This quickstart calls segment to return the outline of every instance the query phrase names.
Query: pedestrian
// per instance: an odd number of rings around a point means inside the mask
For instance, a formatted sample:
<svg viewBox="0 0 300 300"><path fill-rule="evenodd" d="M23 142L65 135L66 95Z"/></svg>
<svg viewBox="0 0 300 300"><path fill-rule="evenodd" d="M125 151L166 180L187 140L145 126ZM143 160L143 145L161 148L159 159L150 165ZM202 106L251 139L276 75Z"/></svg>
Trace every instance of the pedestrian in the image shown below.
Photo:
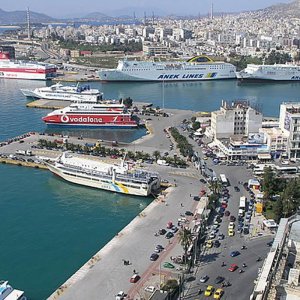
<svg viewBox="0 0 300 300"><path fill-rule="evenodd" d="M133 273L136 274L136 270L134 268Z"/></svg>
<svg viewBox="0 0 300 300"><path fill-rule="evenodd" d="M192 196L190 192L190 198Z"/></svg>
<svg viewBox="0 0 300 300"><path fill-rule="evenodd" d="M181 207L183 207L183 204L181 202Z"/></svg>

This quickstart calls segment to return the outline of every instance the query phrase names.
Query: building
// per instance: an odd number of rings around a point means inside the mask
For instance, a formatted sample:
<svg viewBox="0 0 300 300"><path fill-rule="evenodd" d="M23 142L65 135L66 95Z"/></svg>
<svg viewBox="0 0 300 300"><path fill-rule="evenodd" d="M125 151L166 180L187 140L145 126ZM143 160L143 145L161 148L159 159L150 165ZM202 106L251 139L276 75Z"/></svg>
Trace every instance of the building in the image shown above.
<svg viewBox="0 0 300 300"><path fill-rule="evenodd" d="M278 154L278 157L281 153L285 153L287 150L288 134L281 129L279 128L274 127L270 128L260 128L259 132L264 134L265 137L265 141L270 150L273 154Z"/></svg>
<svg viewBox="0 0 300 300"><path fill-rule="evenodd" d="M15 48L12 46L0 45L0 53L4 53L4 52L9 54L9 56L11 59L15 59Z"/></svg>
<svg viewBox="0 0 300 300"><path fill-rule="evenodd" d="M258 133L262 125L262 113L255 109L250 106L248 101L236 101L229 104L225 101L222 101L222 104L220 110L212 112L211 121L211 132L212 136L216 139L225 138L229 138L235 135L240 135L247 136L252 133Z"/></svg>
<svg viewBox="0 0 300 300"><path fill-rule="evenodd" d="M281 104L280 109L279 128L286 134L288 138L287 143L287 153L289 159L300 159L300 102L296 103L290 102L288 103L286 102Z"/></svg>
<svg viewBox="0 0 300 300"><path fill-rule="evenodd" d="M149 56L165 56L169 54L169 48L166 46L156 44L150 45L152 44L143 44L143 51L144 55Z"/></svg>

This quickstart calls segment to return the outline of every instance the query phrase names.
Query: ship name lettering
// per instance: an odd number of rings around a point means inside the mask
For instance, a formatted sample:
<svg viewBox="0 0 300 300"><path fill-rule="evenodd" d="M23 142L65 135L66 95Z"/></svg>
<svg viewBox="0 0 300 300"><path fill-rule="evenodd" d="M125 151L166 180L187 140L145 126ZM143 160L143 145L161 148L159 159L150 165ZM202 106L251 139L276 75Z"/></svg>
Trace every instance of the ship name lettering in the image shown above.
<svg viewBox="0 0 300 300"><path fill-rule="evenodd" d="M295 80L300 80L300 76L292 76L292 78L290 79Z"/></svg>

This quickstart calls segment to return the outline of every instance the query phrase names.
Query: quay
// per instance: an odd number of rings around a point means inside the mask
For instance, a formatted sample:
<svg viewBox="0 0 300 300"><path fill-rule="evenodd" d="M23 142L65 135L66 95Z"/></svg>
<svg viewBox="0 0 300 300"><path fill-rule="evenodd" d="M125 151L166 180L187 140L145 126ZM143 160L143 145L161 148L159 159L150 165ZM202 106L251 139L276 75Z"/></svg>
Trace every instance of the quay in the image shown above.
<svg viewBox="0 0 300 300"><path fill-rule="evenodd" d="M186 169L181 169L153 164L142 167L159 172L164 180L168 182L166 190L155 199L105 246L96 253L73 275L55 291L48 299L52 300L61 299L99 299L104 300L113 299L120 290L124 290L128 295L128 299L136 299L135 295L142 293L146 286L155 284L158 289L157 283L159 274L165 278L178 278L180 272L176 271L172 273L166 269L161 270L161 264L169 260L170 253L174 251L182 254L182 249L178 242L177 234L173 239L168 240L163 236L154 235L161 228L165 228L167 223L171 220L175 225L181 213L187 210L193 211L198 203L194 201L192 195L198 195L201 188L199 184L200 172L191 166ZM163 154L166 150L172 155L176 154L180 155L176 146L171 152L170 147L172 140L163 129L167 129L171 125L178 126L183 119L190 119L196 112L168 109L169 117L153 116L144 116L149 134L132 143L121 146L128 150L146 152L151 154L157 149ZM39 138L53 141L61 136L42 134L32 132L14 139L6 143L1 143L0 152L1 162L24 166L46 168L35 158L54 159L62 152L36 148ZM154 250L156 243L164 246L165 250L160 254L160 258L156 262L152 262L148 259ZM23 155L13 159L9 157L21 151L31 150L32 155L30 159L34 162L25 161ZM92 139L80 139L70 136L68 142L82 144L96 142ZM135 269L141 277L140 281L133 286L129 281ZM122 259L130 261L130 265L125 266ZM102 144L109 144L109 140Z"/></svg>

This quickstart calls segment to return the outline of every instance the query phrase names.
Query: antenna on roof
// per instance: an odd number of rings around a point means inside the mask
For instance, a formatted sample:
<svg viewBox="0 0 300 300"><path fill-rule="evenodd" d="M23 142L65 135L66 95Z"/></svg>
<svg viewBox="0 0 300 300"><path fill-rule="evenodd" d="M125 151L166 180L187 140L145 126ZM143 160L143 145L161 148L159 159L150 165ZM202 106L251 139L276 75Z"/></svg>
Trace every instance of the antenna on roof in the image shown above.
<svg viewBox="0 0 300 300"><path fill-rule="evenodd" d="M154 27L154 12L152 10L152 24Z"/></svg>

